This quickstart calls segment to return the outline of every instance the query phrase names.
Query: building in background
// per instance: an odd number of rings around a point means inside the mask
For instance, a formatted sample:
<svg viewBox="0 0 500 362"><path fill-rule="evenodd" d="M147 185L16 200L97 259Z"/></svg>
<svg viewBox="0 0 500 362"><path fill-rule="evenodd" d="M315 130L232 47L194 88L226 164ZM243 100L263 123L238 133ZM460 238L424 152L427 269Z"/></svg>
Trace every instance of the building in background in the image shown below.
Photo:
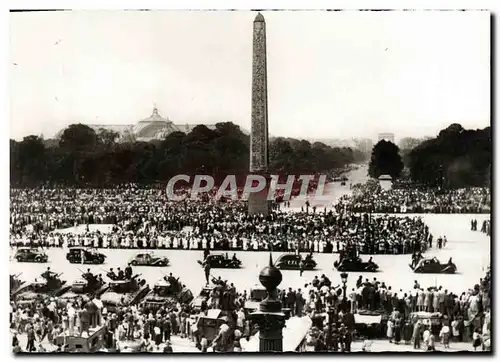
<svg viewBox="0 0 500 362"><path fill-rule="evenodd" d="M371 139L365 138L361 138L363 139L355 139L354 141L355 143L355 147L361 152L365 154L369 154L372 152L373 146L373 142Z"/></svg>
<svg viewBox="0 0 500 362"><path fill-rule="evenodd" d="M154 140L159 140L164 139L170 134L174 132L182 132L187 134L193 130L197 125L204 125L208 128L213 130L216 128L215 124L174 124L169 118L165 118L160 115L158 109L154 107L152 114L148 117L140 121L134 125L111 125L103 124L99 125L93 124L86 125L97 132L101 129L104 129L116 132L120 135L118 142L135 141L141 141L148 142ZM55 138L58 139L64 131L64 129L56 134ZM242 128L243 133L248 134L250 133Z"/></svg>
<svg viewBox="0 0 500 362"><path fill-rule="evenodd" d="M379 141L384 140L390 142L395 143L395 138L394 133L379 133L378 136L378 142L381 142Z"/></svg>

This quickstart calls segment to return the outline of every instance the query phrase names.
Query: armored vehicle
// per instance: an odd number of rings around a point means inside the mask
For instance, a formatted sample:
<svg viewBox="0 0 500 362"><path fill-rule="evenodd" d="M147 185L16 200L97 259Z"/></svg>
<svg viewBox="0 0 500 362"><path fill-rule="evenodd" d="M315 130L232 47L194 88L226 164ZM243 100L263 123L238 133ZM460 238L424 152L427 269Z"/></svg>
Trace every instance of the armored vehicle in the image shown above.
<svg viewBox="0 0 500 362"><path fill-rule="evenodd" d="M44 299L44 297L51 297L60 296L71 288L71 286L67 285L66 281L62 281L59 277L62 273L48 279L44 278L39 278L40 280L35 279L35 281L29 285L20 292L15 294L14 298L18 306L30 306L38 300Z"/></svg>
<svg viewBox="0 0 500 362"><path fill-rule="evenodd" d="M144 280L139 281L138 278L141 274L137 274L130 279L120 280L114 280L109 283L109 288L105 293L101 295L101 300L104 306L107 308L108 312L116 312L117 307L133 305L137 304L146 296L149 291L149 287Z"/></svg>
<svg viewBox="0 0 500 362"><path fill-rule="evenodd" d="M150 313L154 313L162 307L167 310L172 309L179 302L182 304L190 304L194 298L192 292L187 288L183 288L181 283L177 280L174 282L170 281L166 281L162 279L156 283L152 290L148 293L141 304L144 309L147 309Z"/></svg>

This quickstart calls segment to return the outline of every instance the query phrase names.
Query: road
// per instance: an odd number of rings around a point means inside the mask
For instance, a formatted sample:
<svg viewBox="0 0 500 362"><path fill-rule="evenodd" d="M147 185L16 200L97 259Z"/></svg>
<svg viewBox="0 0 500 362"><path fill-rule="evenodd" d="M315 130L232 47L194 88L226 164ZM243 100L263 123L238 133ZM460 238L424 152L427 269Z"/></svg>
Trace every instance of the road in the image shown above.
<svg viewBox="0 0 500 362"><path fill-rule="evenodd" d="M448 245L440 250L432 249L426 253L430 257L435 256L444 263L451 257L459 270L456 275L414 274L408 266L410 259L410 255L373 255L373 260L380 266L380 272L369 275L365 273L364 277L375 277L396 289L408 290L416 279L423 286L441 285L449 290L459 294L477 283L484 275L484 271L490 260L490 238L483 233L470 231L470 218L475 217L480 223L490 215L473 215L462 214L458 215L442 214L438 215L424 214L424 221L429 225L430 231L436 238L441 235L447 235ZM169 267L134 267L134 273L141 273L150 285L167 273L173 273L196 294L204 284L204 273L197 261L203 258L202 251L176 250L160 250L154 252L158 255L167 256L170 260ZM239 290L248 289L258 283L258 275L261 269L268 264L269 252L252 252L248 251L235 253L242 260L243 268L237 270L213 269L212 274L233 282ZM68 263L65 258L66 251L62 249L48 249L49 262L45 264L10 262L10 273L23 273L21 278L30 281L37 277L49 266L55 272L64 272L62 278L70 282L81 276L78 268L82 269L87 267ZM333 263L337 258L337 254L315 254L314 257L318 264L317 271L306 271L301 278L298 271L282 271L283 279L280 288L301 288L316 275L326 274L334 284L340 283L339 273L333 269ZM103 269L122 267L139 251L133 250L116 250L102 249L108 258L103 266L89 266L92 272L105 274ZM350 291L354 286L356 279L361 274L352 272L349 276L347 285ZM11 257L16 250L10 250ZM281 253L274 253L275 259ZM369 254L362 257L369 258Z"/></svg>

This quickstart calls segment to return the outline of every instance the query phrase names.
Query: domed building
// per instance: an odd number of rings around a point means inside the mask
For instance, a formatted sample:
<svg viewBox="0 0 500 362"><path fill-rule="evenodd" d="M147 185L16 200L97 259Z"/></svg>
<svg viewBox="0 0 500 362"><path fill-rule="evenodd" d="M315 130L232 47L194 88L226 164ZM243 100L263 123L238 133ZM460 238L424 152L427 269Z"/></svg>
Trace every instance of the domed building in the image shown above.
<svg viewBox="0 0 500 362"><path fill-rule="evenodd" d="M110 130L116 132L120 135L119 142L141 141L148 142L154 140L164 139L170 134L174 132L182 132L186 134L192 131L192 129L201 124L174 124L169 118L165 118L161 116L156 106L155 106L150 116L141 120L136 125L97 125L89 124L88 126L97 132L101 129ZM210 129L215 129L215 124L203 124ZM56 134L55 138L59 139L64 130L64 129ZM249 134L246 130L242 129L244 133Z"/></svg>
<svg viewBox="0 0 500 362"><path fill-rule="evenodd" d="M179 130L168 118L164 118L159 115L158 109L155 106L150 117L144 119L138 122L133 128L133 133L135 137L138 141L148 141L154 139L161 139L170 134Z"/></svg>

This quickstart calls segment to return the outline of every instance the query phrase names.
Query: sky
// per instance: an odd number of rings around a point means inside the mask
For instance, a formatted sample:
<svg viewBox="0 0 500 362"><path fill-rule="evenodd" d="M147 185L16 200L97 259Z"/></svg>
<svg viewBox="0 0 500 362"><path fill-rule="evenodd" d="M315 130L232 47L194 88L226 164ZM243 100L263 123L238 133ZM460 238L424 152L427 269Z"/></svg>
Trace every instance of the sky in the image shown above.
<svg viewBox="0 0 500 362"><path fill-rule="evenodd" d="M18 140L32 133L51 138L60 130L73 123L102 124L134 124L150 115L155 104L161 115L179 124L231 121L250 131L251 120L252 28L256 13L245 11L151 11L88 10L84 11L10 13L10 137ZM274 136L323 139L344 139L359 137L377 139L378 132L393 132L397 138L433 136L452 123L458 122L465 128L484 128L490 124L490 16L488 12L470 11L400 11L383 12L265 11L267 34L267 54L269 133Z"/></svg>

